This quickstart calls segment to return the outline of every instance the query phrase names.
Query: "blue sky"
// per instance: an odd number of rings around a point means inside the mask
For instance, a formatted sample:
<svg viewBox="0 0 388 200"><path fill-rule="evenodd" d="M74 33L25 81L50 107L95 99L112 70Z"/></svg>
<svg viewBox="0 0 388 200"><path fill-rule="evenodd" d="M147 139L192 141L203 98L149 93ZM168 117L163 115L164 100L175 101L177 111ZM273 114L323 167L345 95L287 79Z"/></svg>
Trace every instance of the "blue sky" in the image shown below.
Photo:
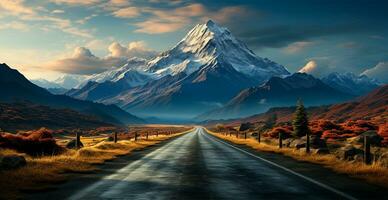
<svg viewBox="0 0 388 200"><path fill-rule="evenodd" d="M244 1L232 0L216 1L152 0L146 1L126 0L49 0L45 1L29 0L0 0L0 62L4 62L22 71L28 78L39 78L54 79L65 73L90 75L123 63L125 59L133 56L150 57L173 46L196 24L212 19L222 26L228 27L235 36L245 42L259 56L266 57L287 67L293 73L306 65L312 74L321 76L334 71L343 72L364 73L385 82L388 69L388 21L385 13L388 8L388 4L383 1L367 1L301 0L297 1L289 0L274 1L266 0Z"/></svg>

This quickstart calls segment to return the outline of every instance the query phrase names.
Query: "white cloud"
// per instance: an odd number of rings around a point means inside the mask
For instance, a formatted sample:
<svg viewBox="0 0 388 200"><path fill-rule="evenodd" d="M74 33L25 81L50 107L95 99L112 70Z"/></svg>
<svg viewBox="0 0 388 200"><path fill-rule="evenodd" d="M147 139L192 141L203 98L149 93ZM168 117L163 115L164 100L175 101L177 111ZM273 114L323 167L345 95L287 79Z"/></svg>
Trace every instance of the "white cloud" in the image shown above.
<svg viewBox="0 0 388 200"><path fill-rule="evenodd" d="M157 52L153 50L146 47L146 43L143 41L133 41L135 42L130 42L127 47L125 47L121 45L117 42L113 42L108 48L109 52L112 57L125 57L130 58L134 57L145 58L150 58L156 55L158 53Z"/></svg>
<svg viewBox="0 0 388 200"><path fill-rule="evenodd" d="M384 83L388 83L388 62L379 62L377 65L371 68L365 70L365 71L361 73L361 75L365 75L369 77L374 78Z"/></svg>
<svg viewBox="0 0 388 200"><path fill-rule="evenodd" d="M125 58L110 57L100 58L92 54L90 50L84 47L78 47L74 49L73 55L67 58L63 58L52 62L50 62L42 66L45 68L50 70L64 73L75 74L90 74L99 73L106 70L110 69L113 67L121 66L126 62Z"/></svg>
<svg viewBox="0 0 388 200"><path fill-rule="evenodd" d="M83 75L99 73L104 71L115 67L119 67L125 64L128 59L133 57L148 58L152 56L156 55L157 52L146 47L146 44L142 41L136 41L134 42L130 42L127 47L125 47L116 42L113 43L108 47L109 53L107 56L101 58L94 55L88 48L84 47L76 47L74 50L72 55L63 57L54 61L44 64L43 68L53 71L64 73L75 74L83 74ZM104 43L98 40L94 40L88 43L90 47L94 45L100 47Z"/></svg>
<svg viewBox="0 0 388 200"><path fill-rule="evenodd" d="M124 18L132 18L136 17L140 15L140 9L136 7L125 7L127 8L122 8L118 10L113 12L113 14L115 17Z"/></svg>
<svg viewBox="0 0 388 200"><path fill-rule="evenodd" d="M61 14L66 12L63 10L55 9L57 10L54 10L50 13L57 14Z"/></svg>
<svg viewBox="0 0 388 200"><path fill-rule="evenodd" d="M305 49L309 47L313 44L313 42L301 41L297 42L295 42L290 44L286 47L284 49L285 52L289 54L294 54L300 52Z"/></svg>

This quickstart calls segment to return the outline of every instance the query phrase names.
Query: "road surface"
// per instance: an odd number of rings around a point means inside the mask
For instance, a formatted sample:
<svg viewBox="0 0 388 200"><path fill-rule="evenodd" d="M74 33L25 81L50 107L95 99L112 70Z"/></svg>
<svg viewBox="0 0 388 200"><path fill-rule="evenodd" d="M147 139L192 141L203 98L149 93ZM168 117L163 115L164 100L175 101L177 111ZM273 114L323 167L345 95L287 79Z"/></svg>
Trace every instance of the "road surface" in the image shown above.
<svg viewBox="0 0 388 200"><path fill-rule="evenodd" d="M210 135L203 128L199 127L193 131L177 138L154 150L143 157L130 163L116 172L74 193L69 199L173 199L290 199L357 199L352 196L342 192L322 183L309 178L257 156L245 150L220 140Z"/></svg>

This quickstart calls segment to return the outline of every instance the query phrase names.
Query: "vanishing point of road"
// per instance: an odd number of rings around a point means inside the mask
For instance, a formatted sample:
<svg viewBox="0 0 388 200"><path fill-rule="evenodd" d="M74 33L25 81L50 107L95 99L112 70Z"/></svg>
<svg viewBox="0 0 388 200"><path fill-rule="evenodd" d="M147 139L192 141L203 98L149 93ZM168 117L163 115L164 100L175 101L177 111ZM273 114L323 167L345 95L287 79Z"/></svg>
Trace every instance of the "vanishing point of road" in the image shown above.
<svg viewBox="0 0 388 200"><path fill-rule="evenodd" d="M205 129L198 127L191 132L176 138L149 152L140 158L130 162L120 169L74 192L68 199L88 199L92 200L105 199L175 199L179 200L192 199L304 199L359 199L351 194L343 192L309 177L277 164L241 147L229 144L207 133Z"/></svg>

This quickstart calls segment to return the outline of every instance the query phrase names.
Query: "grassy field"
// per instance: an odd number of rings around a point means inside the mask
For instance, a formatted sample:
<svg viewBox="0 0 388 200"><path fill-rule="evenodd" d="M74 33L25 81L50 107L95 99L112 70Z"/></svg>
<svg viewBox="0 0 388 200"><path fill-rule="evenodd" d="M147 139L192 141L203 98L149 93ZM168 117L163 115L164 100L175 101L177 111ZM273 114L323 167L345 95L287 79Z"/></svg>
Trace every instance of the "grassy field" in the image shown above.
<svg viewBox="0 0 388 200"><path fill-rule="evenodd" d="M145 138L141 138L137 141L122 140L117 143L105 141L106 137L97 136L93 137L82 137L81 140L85 147L78 150L67 150L63 153L59 155L51 156L33 157L22 154L27 159L27 166L14 170L0 171L0 186L1 190L0 199L16 199L22 197L22 192L35 191L41 191L48 190L58 183L64 182L70 178L76 173L92 173L97 169L96 164L101 164L109 160L115 159L116 157L129 154L134 150L142 149L156 144L167 139L178 136L187 132L184 132L167 135L150 136L147 141ZM12 150L0 149L0 156L4 155L21 154ZM64 143L66 139L65 138L58 141L59 144Z"/></svg>
<svg viewBox="0 0 388 200"><path fill-rule="evenodd" d="M221 139L237 144L246 145L258 151L262 151L282 154L293 158L297 160L320 164L333 170L336 172L349 175L349 176L357 178L361 178L371 183L379 185L388 188L388 168L381 165L380 163L376 162L371 165L367 165L363 163L359 162L355 162L345 161L338 159L335 155L331 154L324 154L324 155L309 153L311 154L307 154L306 152L294 149L289 148L285 148L280 149L276 146L263 143L259 143L256 139L251 138L245 139L236 138L235 136L226 136L222 134L207 130L211 134Z"/></svg>

